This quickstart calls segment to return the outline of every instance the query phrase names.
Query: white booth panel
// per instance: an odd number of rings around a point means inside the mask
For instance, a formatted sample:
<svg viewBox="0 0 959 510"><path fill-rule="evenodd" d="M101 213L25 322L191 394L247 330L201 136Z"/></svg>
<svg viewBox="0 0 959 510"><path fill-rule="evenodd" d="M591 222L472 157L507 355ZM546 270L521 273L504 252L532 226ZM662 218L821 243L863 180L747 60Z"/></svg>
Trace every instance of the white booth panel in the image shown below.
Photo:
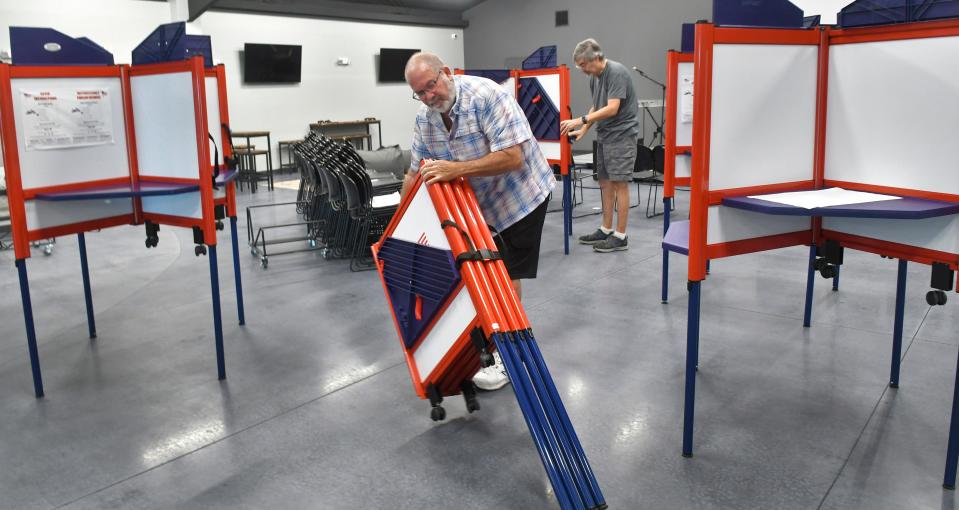
<svg viewBox="0 0 959 510"><path fill-rule="evenodd" d="M814 164L818 46L791 45L752 45L718 44L714 48L709 165L709 189L716 190L789 182L813 180Z"/></svg>
<svg viewBox="0 0 959 510"><path fill-rule="evenodd" d="M202 208L200 192L182 193L184 194L142 197L142 208L144 213L150 213L192 218L202 219Z"/></svg>
<svg viewBox="0 0 959 510"><path fill-rule="evenodd" d="M130 175L121 81L119 78L30 78L11 80L22 186L27 189L126 177ZM88 144L64 140L78 127L62 116L83 115L83 105L68 106L76 102L77 91L100 91L105 97L97 112L92 113L99 125L95 130L102 134L112 133L112 140ZM26 106L41 92L60 96L59 105L50 104L43 110ZM61 141L34 145L28 150L28 139L36 141L42 130Z"/></svg>
<svg viewBox="0 0 959 510"><path fill-rule="evenodd" d="M209 151L211 164L219 164L223 159L224 147L222 137L222 131L219 107L219 92L216 77L205 77L205 87L207 118L207 122L209 133L213 136L214 140L210 145ZM220 161L214 161L215 154L214 147L218 150Z"/></svg>
<svg viewBox="0 0 959 510"><path fill-rule="evenodd" d="M711 245L802 231L811 229L811 218L804 216L790 216L772 215L719 206L709 206L708 213L707 244Z"/></svg>
<svg viewBox="0 0 959 510"><path fill-rule="evenodd" d="M676 146L692 146L692 139L694 84L694 63L678 63L676 99L677 103L676 134Z"/></svg>
<svg viewBox="0 0 959 510"><path fill-rule="evenodd" d="M25 213L28 231L73 224L131 214L133 213L132 199L128 198L107 199L60 201L29 200L25 202Z"/></svg>
<svg viewBox="0 0 959 510"><path fill-rule="evenodd" d="M675 177L686 178L691 177L691 156L687 154L683 154L675 156L674 175Z"/></svg>
<svg viewBox="0 0 959 510"><path fill-rule="evenodd" d="M955 138L959 130L959 67L955 64L959 49L959 37L932 38L834 45L830 47L827 111L825 179L954 194L959 193L959 146Z"/></svg>
<svg viewBox="0 0 959 510"><path fill-rule="evenodd" d="M892 219L845 218L831 217L823 218L823 229L829 230L901 244L955 254L959 254L959 216L952 215L918 220Z"/></svg>
<svg viewBox="0 0 959 510"><path fill-rule="evenodd" d="M471 323L476 319L477 313L466 288L461 286L458 294L453 300L414 352L413 356L421 381L425 382L430 375Z"/></svg>
<svg viewBox="0 0 959 510"><path fill-rule="evenodd" d="M199 172L195 109L193 99L192 74L188 72L138 76L131 77L131 85L140 175L198 179Z"/></svg>

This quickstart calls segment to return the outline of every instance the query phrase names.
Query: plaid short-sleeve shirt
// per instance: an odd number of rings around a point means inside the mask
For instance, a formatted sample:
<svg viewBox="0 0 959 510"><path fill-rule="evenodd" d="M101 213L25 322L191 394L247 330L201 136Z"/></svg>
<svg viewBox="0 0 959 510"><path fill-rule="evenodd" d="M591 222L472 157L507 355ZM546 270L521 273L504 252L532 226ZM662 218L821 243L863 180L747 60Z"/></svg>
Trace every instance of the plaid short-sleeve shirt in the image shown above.
<svg viewBox="0 0 959 510"><path fill-rule="evenodd" d="M459 75L453 77L456 93L456 100L450 112L452 129L447 131L440 114L422 104L416 117L411 155L411 169L418 171L421 159L431 159L455 161L469 161L478 159L490 153L518 145L522 146L523 168L497 175L469 178L487 223L500 232L523 218L543 202L553 188L554 178L546 159L533 135L525 115L513 97L494 82L485 78Z"/></svg>

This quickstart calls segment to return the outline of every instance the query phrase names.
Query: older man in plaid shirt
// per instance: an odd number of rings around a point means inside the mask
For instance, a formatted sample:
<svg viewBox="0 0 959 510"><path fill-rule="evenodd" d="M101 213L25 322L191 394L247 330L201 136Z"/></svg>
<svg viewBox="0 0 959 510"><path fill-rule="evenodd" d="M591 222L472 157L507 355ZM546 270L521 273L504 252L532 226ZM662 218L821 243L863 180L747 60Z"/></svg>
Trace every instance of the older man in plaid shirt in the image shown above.
<svg viewBox="0 0 959 510"><path fill-rule="evenodd" d="M406 65L405 76L415 99L423 103L416 116L412 149L411 171L404 183L404 197L414 172L421 171L427 183L448 181L460 177L468 177L487 223L498 232L495 239L517 293L521 296L521 279L536 277L541 236L549 196L554 184L553 174L533 135L525 115L513 97L492 81L480 77L454 76L436 55L423 52L412 56ZM481 390L501 389L509 380L497 354L496 364L480 371L473 381Z"/></svg>

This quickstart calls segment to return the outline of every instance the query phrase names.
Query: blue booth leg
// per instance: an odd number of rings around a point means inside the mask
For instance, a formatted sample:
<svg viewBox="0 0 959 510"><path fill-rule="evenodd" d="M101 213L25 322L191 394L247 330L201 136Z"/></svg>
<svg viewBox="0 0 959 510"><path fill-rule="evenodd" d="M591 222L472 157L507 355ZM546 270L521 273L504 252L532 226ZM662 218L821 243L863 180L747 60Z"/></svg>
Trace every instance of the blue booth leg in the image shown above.
<svg viewBox="0 0 959 510"><path fill-rule="evenodd" d="M957 367L950 423L950 430L948 442L946 463L943 486L945 489L954 490L957 471L957 460L959 460L959 421L956 420L959 418L959 360L957 360Z"/></svg>
<svg viewBox="0 0 959 510"><path fill-rule="evenodd" d="M563 510L574 509L567 487L572 488L572 482L564 472L554 444L549 436L549 430L544 426L542 413L537 402L533 401L526 372L517 358L515 351L510 339L503 335L496 333L491 336L499 352L519 405L545 469L553 487L557 500Z"/></svg>
<svg viewBox="0 0 959 510"><path fill-rule="evenodd" d="M36 398L42 398L44 394L35 330L25 259L18 259L14 262L18 270L23 311L27 337L29 354Z"/></svg>
<svg viewBox="0 0 959 510"><path fill-rule="evenodd" d="M900 259L898 267L895 316L894 325L894 334L891 365L890 382L890 386L894 388L899 388L899 383L903 326L907 272L907 261Z"/></svg>
<svg viewBox="0 0 959 510"><path fill-rule="evenodd" d="M687 350L686 357L685 390L684 419L682 453L684 457L692 457L692 451L696 373L698 361L700 314L700 293L701 281L689 282L689 300L687 330Z"/></svg>
<svg viewBox="0 0 959 510"><path fill-rule="evenodd" d="M665 247L662 251L663 253L662 276L662 287L661 302L665 304L668 302L668 282L669 260L669 252ZM663 233L664 238L669 229L670 221L671 198L663 198L664 207L663 222L664 222Z"/></svg>
<svg viewBox="0 0 959 510"><path fill-rule="evenodd" d="M810 327L811 321L813 294L815 279L815 270L813 266L816 256L816 246L811 244L807 268L807 282L804 314L803 327Z"/></svg>
<svg viewBox="0 0 959 510"><path fill-rule="evenodd" d="M584 480L588 485L589 493L595 502L593 507L600 507L605 503L605 499L599 487L581 444L557 390L536 342L531 333L525 333L526 345L532 361L531 367L541 375L548 395L555 407L566 436L574 450L575 460L582 473Z"/></svg>
<svg viewBox="0 0 959 510"><path fill-rule="evenodd" d="M222 380L226 378L225 369L222 326L217 260L215 245L208 245L208 255L210 266L211 284L214 326L218 379Z"/></svg>
<svg viewBox="0 0 959 510"><path fill-rule="evenodd" d="M841 266L837 265L835 267L835 274L833 278L832 286L832 290L834 291L838 291L839 289L839 284L840 272Z"/></svg>
<svg viewBox="0 0 959 510"><path fill-rule="evenodd" d="M571 229L571 208L572 200L571 195L570 177L568 174L563 176L563 216L564 238L564 254L569 254L569 239L572 234Z"/></svg>
<svg viewBox="0 0 959 510"><path fill-rule="evenodd" d="M97 338L91 287L88 266L87 253L84 233L78 233L78 240L80 256L82 280L83 280L89 335L90 339Z"/></svg>
<svg viewBox="0 0 959 510"><path fill-rule="evenodd" d="M230 218L231 228L232 249L235 281L235 287L238 313L239 325L245 325L245 318L242 285L240 267L237 228L237 219L235 215Z"/></svg>

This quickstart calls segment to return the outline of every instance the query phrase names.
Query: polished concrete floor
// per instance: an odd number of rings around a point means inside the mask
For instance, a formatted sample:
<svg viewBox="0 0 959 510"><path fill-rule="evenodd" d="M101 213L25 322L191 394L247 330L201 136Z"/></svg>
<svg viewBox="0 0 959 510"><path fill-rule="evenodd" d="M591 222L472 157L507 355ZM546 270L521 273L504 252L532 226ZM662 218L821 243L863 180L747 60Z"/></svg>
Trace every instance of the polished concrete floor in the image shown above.
<svg viewBox="0 0 959 510"><path fill-rule="evenodd" d="M376 274L349 272L347 262L308 253L273 257L266 271L240 242L247 325L238 327L229 242L222 242L219 255L228 380L216 380L207 258L194 256L189 231L163 228L158 249L144 250L142 230L126 227L87 235L99 338L88 340L76 238L60 238L51 257L37 252L28 262L47 397L34 400L13 253L0 251L0 405L0 509L177 508L558 509L511 389L481 395L482 411L469 415L459 400L448 400L446 422L430 422L428 404L414 395ZM802 247L715 261L704 287L694 458L680 457L687 306L684 256L672 256L670 304L660 304L661 218L645 219L644 206L631 210L630 251L603 255L575 243L569 256L563 256L560 214L547 215L539 278L525 287L525 308L611 509L688 509L896 509L955 508L956 493L940 488L957 356L956 302L931 309L924 301L929 268L910 265L901 388L888 388L896 262L847 250L840 293L818 278L812 328L801 327L807 250ZM293 190L241 194L243 205L291 200ZM582 215L598 205L597 191L586 190L586 201L575 210ZM576 219L576 235L594 229L596 216ZM687 196L681 194L677 216L685 217ZM293 217L279 212L269 222Z"/></svg>

